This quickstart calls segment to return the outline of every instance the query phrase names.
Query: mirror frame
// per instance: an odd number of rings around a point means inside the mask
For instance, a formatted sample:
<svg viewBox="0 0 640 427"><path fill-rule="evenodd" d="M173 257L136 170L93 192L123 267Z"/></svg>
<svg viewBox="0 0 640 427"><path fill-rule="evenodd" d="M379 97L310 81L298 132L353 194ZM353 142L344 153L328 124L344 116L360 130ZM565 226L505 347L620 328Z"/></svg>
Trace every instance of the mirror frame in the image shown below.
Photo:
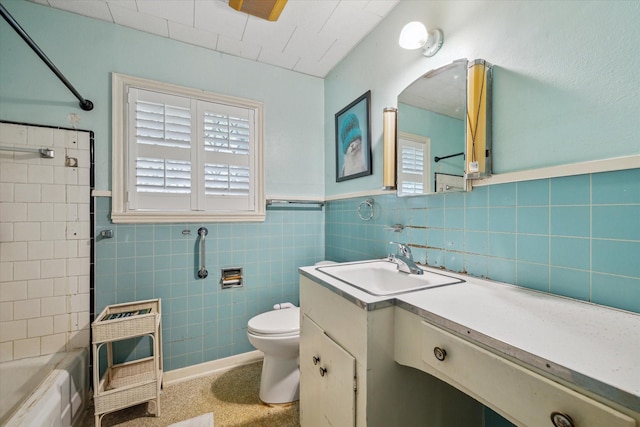
<svg viewBox="0 0 640 427"><path fill-rule="evenodd" d="M398 183L401 157L398 133L398 108L386 107L384 113L383 139L384 149L383 167L385 171L384 178L384 189L396 189L396 194L401 197L435 194L442 192L457 191L471 191L471 180L486 178L491 175L491 148L492 136L491 132L492 78L493 65L482 59L471 60L461 59L428 72L422 75L408 86L402 92L421 79L438 74L462 62L466 63L465 119L466 123L462 142L463 152L435 158L436 163L440 160L458 155L464 155L464 165L460 175L452 175L445 173L431 173L428 181L431 188L424 192L415 194L403 194ZM437 184L437 174L446 179L450 176L462 177L462 185L458 183L443 183ZM390 182L388 169L393 168L393 182ZM415 135L429 139L428 135ZM389 119L394 113L395 117Z"/></svg>

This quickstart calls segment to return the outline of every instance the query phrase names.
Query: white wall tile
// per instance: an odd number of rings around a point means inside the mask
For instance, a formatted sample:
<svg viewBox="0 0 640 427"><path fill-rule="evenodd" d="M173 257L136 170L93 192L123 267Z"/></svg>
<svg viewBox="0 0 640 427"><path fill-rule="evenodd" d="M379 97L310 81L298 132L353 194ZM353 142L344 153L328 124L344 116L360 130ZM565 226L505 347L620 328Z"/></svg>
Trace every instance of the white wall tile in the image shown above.
<svg viewBox="0 0 640 427"><path fill-rule="evenodd" d="M28 243L28 260L37 260L50 259L54 258L54 241L32 241Z"/></svg>
<svg viewBox="0 0 640 427"><path fill-rule="evenodd" d="M27 221L27 203L2 203L0 206L0 217L4 221L8 222L12 222Z"/></svg>
<svg viewBox="0 0 640 427"><path fill-rule="evenodd" d="M53 204L54 208L54 219L53 217L54 222L65 222L69 220L70 211L69 206L65 203L55 203ZM75 215L74 218L75 220Z"/></svg>
<svg viewBox="0 0 640 427"><path fill-rule="evenodd" d="M29 339L17 340L14 341L14 359L23 359L23 358L39 356L40 354L40 338L27 338Z"/></svg>
<svg viewBox="0 0 640 427"><path fill-rule="evenodd" d="M87 309L87 311L82 311L78 313L77 314L77 329L89 329L90 327L90 313Z"/></svg>
<svg viewBox="0 0 640 427"><path fill-rule="evenodd" d="M14 319L17 320L36 318L41 315L41 299L34 299L32 300L22 300L14 302Z"/></svg>
<svg viewBox="0 0 640 427"><path fill-rule="evenodd" d="M41 278L40 261L34 260L36 261L26 261L14 262L14 280L25 280L36 279Z"/></svg>
<svg viewBox="0 0 640 427"><path fill-rule="evenodd" d="M27 324L26 320L13 320L15 321L4 322L0 323L0 342L14 341L19 339L23 339L27 337Z"/></svg>
<svg viewBox="0 0 640 427"><path fill-rule="evenodd" d="M0 322L6 322L14 320L13 317L13 302L0 302Z"/></svg>
<svg viewBox="0 0 640 427"><path fill-rule="evenodd" d="M0 202L3 203L13 202L15 201L14 196L14 190L15 184L11 183L0 182Z"/></svg>
<svg viewBox="0 0 640 427"><path fill-rule="evenodd" d="M0 123L0 140L9 139L6 144L23 144L35 147L55 148L55 159L41 159L39 155L31 153L1 153L0 162L0 275L0 360L9 360L60 351L73 345L87 347L89 343L89 270L90 243L89 186L90 172L89 133ZM80 167L65 167L65 159L67 155L78 159ZM73 330L81 329L81 333L72 333L69 310L73 307L75 311L73 315ZM70 269L75 276L66 277Z"/></svg>
<svg viewBox="0 0 640 427"><path fill-rule="evenodd" d="M49 184L53 182L53 177L54 177L52 165L37 165L31 164L28 168L28 182L31 183Z"/></svg>
<svg viewBox="0 0 640 427"><path fill-rule="evenodd" d="M14 301L25 300L28 296L28 292L27 281L13 281L11 282L6 282L0 283L0 302Z"/></svg>
<svg viewBox="0 0 640 427"><path fill-rule="evenodd" d="M0 256L3 261L23 261L28 259L27 242L7 242L5 243L0 243Z"/></svg>
<svg viewBox="0 0 640 427"><path fill-rule="evenodd" d="M48 221L41 223L41 239L46 240L66 240L66 222L58 222Z"/></svg>
<svg viewBox="0 0 640 427"><path fill-rule="evenodd" d="M90 265L88 258L68 258L67 261L67 276L77 276L86 275L90 274Z"/></svg>
<svg viewBox="0 0 640 427"><path fill-rule="evenodd" d="M40 317L36 318L27 320L27 336L30 338L35 337L39 337L53 334L53 317Z"/></svg>
<svg viewBox="0 0 640 427"><path fill-rule="evenodd" d="M28 183L28 165L24 164L7 163L3 163L2 168L0 168L0 182L24 183Z"/></svg>
<svg viewBox="0 0 640 427"><path fill-rule="evenodd" d="M0 223L0 242L10 242L14 241L14 224L12 223Z"/></svg>
<svg viewBox="0 0 640 427"><path fill-rule="evenodd" d="M41 188L41 184L23 183L14 184L14 196L15 202L39 203L41 200L42 191Z"/></svg>
<svg viewBox="0 0 640 427"><path fill-rule="evenodd" d="M70 311L75 313L84 311L88 311L90 307L90 297L88 293L84 294L85 293L81 294L71 295L70 298L71 304Z"/></svg>
<svg viewBox="0 0 640 427"><path fill-rule="evenodd" d="M54 129L50 128L42 127L36 127L28 126L27 129L27 144L38 147L54 147Z"/></svg>
<svg viewBox="0 0 640 427"><path fill-rule="evenodd" d="M41 223L25 222L14 222L14 241L35 241L41 239Z"/></svg>
<svg viewBox="0 0 640 427"><path fill-rule="evenodd" d="M27 143L27 128L25 125L9 124L3 124L0 133L0 142L3 144L14 145L22 145Z"/></svg>
<svg viewBox="0 0 640 427"><path fill-rule="evenodd" d="M40 350L41 354L49 354L61 352L67 351L66 350L67 333L61 333L47 336L42 336L40 340L41 344L41 348Z"/></svg>
<svg viewBox="0 0 640 427"><path fill-rule="evenodd" d="M60 203L64 203L66 200L66 189L65 185L43 184L41 185L42 191L42 202Z"/></svg>
<svg viewBox="0 0 640 427"><path fill-rule="evenodd" d="M41 300L41 308L40 312L42 316L53 316L68 313L67 306L67 296L53 296L55 297L43 298Z"/></svg>
<svg viewBox="0 0 640 427"><path fill-rule="evenodd" d="M10 361L13 360L13 342L9 341L10 342L6 342L0 343L0 362Z"/></svg>
<svg viewBox="0 0 640 427"><path fill-rule="evenodd" d="M27 216L26 220L30 222L38 222L53 221L53 204L49 203L29 203L27 206Z"/></svg>
<svg viewBox="0 0 640 427"><path fill-rule="evenodd" d="M85 239L77 242L77 246L78 252L77 256L79 257L83 257L89 259L91 254L91 243L90 239Z"/></svg>
<svg viewBox="0 0 640 427"><path fill-rule="evenodd" d="M66 314L61 314L53 316L54 333L56 334L61 333L65 333L70 331L70 320L69 322L70 315L65 313Z"/></svg>
<svg viewBox="0 0 640 427"><path fill-rule="evenodd" d="M54 279L38 279L28 281L27 290L28 299L32 299L50 297L54 295Z"/></svg>
<svg viewBox="0 0 640 427"><path fill-rule="evenodd" d="M66 264L67 264L65 259L55 259L51 260L40 260L41 270L40 277L45 278L65 277L67 273L66 268Z"/></svg>
<svg viewBox="0 0 640 427"><path fill-rule="evenodd" d="M83 276L79 276L78 279L78 292L81 293L89 293L90 291L90 277L89 275L85 275Z"/></svg>
<svg viewBox="0 0 640 427"><path fill-rule="evenodd" d="M53 279L53 296L64 296L76 293L73 289L77 289L77 277L61 277Z"/></svg>
<svg viewBox="0 0 640 427"><path fill-rule="evenodd" d="M0 283L14 280L13 270L14 266L13 267L14 262L0 262Z"/></svg>

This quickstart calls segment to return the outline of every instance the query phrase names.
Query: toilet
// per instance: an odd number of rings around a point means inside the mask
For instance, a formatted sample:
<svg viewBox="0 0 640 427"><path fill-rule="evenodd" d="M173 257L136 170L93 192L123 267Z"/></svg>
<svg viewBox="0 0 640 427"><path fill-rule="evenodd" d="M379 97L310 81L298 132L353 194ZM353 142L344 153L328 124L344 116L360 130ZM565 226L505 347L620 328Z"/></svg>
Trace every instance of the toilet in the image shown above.
<svg viewBox="0 0 640 427"><path fill-rule="evenodd" d="M279 308L255 316L249 320L247 333L250 343L257 349L264 353L264 358L260 383L259 397L262 402L270 404L288 403L298 400L299 392L299 370L298 366L300 327L300 309L289 302L275 305Z"/></svg>
<svg viewBox="0 0 640 427"><path fill-rule="evenodd" d="M260 382L259 397L262 402L269 404L279 404L293 402L299 400L299 369L300 309L291 303L275 304L273 310L254 316L249 320L247 330L248 339L253 346L264 353L264 358ZM317 266L335 263L330 261L322 261L315 264Z"/></svg>

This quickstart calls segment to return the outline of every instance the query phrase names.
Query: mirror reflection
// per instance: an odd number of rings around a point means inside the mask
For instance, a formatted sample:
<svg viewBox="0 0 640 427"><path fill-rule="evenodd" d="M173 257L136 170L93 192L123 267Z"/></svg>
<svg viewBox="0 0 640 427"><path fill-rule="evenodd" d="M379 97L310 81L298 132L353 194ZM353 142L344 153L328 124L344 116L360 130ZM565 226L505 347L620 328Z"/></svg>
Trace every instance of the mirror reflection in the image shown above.
<svg viewBox="0 0 640 427"><path fill-rule="evenodd" d="M422 76L405 89L398 98L397 192L399 196L419 195L440 192L457 192L465 190L465 130L467 78L467 59L462 59L440 68L430 71Z"/></svg>

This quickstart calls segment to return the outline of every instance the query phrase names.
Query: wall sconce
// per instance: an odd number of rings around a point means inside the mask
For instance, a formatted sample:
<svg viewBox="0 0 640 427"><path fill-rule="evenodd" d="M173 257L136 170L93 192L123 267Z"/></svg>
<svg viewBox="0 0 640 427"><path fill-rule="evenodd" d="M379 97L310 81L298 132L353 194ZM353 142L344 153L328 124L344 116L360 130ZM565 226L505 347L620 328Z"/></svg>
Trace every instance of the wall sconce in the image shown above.
<svg viewBox="0 0 640 427"><path fill-rule="evenodd" d="M396 150L397 144L397 108L391 107L386 107L383 111L383 190L393 190L397 188L396 179L397 154Z"/></svg>
<svg viewBox="0 0 640 427"><path fill-rule="evenodd" d="M465 174L467 179L476 179L485 177L491 174L491 158L490 154L492 137L491 130L491 102L492 64L481 59L469 61L467 79L467 119L466 142Z"/></svg>
<svg viewBox="0 0 640 427"><path fill-rule="evenodd" d="M400 47L411 50L423 47L424 49L423 55L427 57L434 56L439 50L443 44L444 38L442 30L438 29L433 29L428 31L426 27L420 22L415 21L407 24L402 29L399 40Z"/></svg>

